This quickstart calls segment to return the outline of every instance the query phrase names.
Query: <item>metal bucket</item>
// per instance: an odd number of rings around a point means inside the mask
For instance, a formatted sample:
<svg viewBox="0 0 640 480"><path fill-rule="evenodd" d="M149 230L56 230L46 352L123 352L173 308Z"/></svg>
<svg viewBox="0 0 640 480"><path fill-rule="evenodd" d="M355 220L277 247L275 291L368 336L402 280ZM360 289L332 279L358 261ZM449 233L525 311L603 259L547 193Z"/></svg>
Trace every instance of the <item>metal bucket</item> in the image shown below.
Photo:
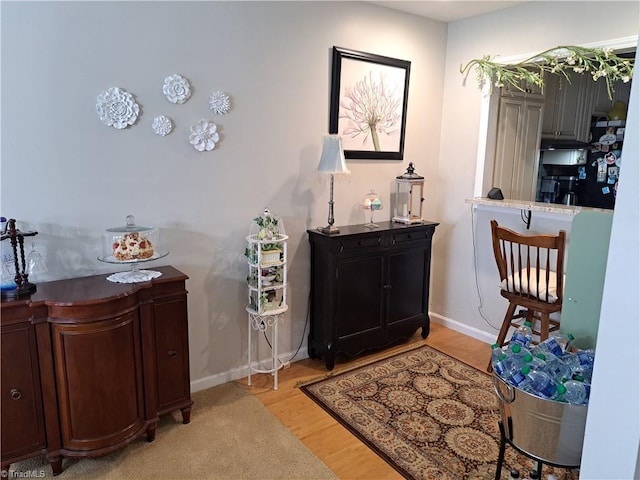
<svg viewBox="0 0 640 480"><path fill-rule="evenodd" d="M576 467L580 465L588 406L574 405L541 398L509 385L494 373L493 378L494 389L500 401L500 406L506 435L512 444L527 454L537 458L546 463L569 467Z"/></svg>

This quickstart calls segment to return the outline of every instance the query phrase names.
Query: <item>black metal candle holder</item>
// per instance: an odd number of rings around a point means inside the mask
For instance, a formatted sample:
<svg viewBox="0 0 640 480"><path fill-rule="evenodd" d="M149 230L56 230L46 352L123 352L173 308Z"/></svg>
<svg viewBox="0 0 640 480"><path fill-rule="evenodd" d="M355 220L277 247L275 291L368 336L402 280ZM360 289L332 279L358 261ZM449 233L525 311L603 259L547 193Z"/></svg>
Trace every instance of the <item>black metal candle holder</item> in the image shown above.
<svg viewBox="0 0 640 480"><path fill-rule="evenodd" d="M15 281L17 288L9 290L2 290L1 294L2 298L13 298L25 295L30 295L36 291L36 285L29 282L29 275L26 269L26 265L24 249L24 238L37 235L36 231L23 232L15 228L16 219L9 219L6 226L1 236L1 241L9 240L11 244L13 252L15 273L14 281ZM18 247L20 255L18 257Z"/></svg>

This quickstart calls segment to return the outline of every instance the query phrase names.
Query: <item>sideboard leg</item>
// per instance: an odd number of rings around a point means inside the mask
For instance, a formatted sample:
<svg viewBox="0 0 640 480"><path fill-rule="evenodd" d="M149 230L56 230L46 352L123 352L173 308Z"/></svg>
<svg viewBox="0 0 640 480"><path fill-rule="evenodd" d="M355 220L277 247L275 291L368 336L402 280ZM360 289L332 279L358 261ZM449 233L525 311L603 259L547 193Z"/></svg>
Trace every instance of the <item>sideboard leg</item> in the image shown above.
<svg viewBox="0 0 640 480"><path fill-rule="evenodd" d="M153 442L155 438L156 432L157 424L153 424L148 427L146 433L146 438L147 442Z"/></svg>
<svg viewBox="0 0 640 480"><path fill-rule="evenodd" d="M62 471L62 463L63 457L60 455L56 455L47 459L51 465L53 476L55 476L59 475Z"/></svg>
<svg viewBox="0 0 640 480"><path fill-rule="evenodd" d="M182 416L183 422L181 423L185 424L189 424L190 423L190 419L191 407L189 406L181 409Z"/></svg>

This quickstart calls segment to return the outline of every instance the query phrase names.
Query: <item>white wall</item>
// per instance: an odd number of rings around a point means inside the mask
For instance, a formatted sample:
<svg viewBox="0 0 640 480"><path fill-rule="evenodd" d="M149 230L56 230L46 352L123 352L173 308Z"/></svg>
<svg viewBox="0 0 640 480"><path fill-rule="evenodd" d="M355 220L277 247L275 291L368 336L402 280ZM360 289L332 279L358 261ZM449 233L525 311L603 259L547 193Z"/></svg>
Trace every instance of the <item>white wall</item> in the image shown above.
<svg viewBox="0 0 640 480"><path fill-rule="evenodd" d="M497 273L490 250L478 251L480 286L469 272L474 269L474 252L470 246L473 237L490 235L486 217L478 218L476 231L472 232L472 208L464 199L474 197L478 145L485 140L478 137L481 121L482 94L476 82L476 73L472 71L465 82L460 70L468 61L488 54L509 57L538 52L560 45L579 45L638 35L639 6L637 2L530 2L493 13L448 24L447 53L442 121L441 152L438 175L437 210L441 224L434 240L434 262L432 272L431 311L445 323L482 339L495 338L497 331L488 324L499 325L506 309L495 283ZM570 231L570 217L559 217L549 222L544 217L533 213L532 229L539 231L555 231L560 228ZM603 11L615 11L616 26L614 30L602 28ZM519 219L520 211L502 214L511 217L510 223L524 230L524 225ZM483 312L492 316L490 323L484 320L478 310L480 296L484 304Z"/></svg>
<svg viewBox="0 0 640 480"><path fill-rule="evenodd" d="M350 161L351 179L335 181L336 225L365 223L365 212L357 206L372 187L387 200L395 176L404 172L409 160L432 181L438 163L446 24L358 2L2 2L2 215L17 219L20 227L40 231L36 241L49 266L47 280L122 270L98 261L102 229L123 224L126 214L134 214L139 223L159 226L170 255L157 264L171 264L188 274L191 370L195 390L240 377L246 364L246 277L245 239L252 220L266 207L283 217L289 236L289 308L280 331L280 352L294 352L302 341L302 357L306 356L305 320L309 287L309 251L306 230L327 223L329 184L316 173L323 134L328 132L331 50L334 45L412 61L404 161ZM95 109L97 94L114 85L134 93L143 113L136 124L122 131L101 124ZM187 142L189 127L201 118L216 120L222 140L212 152L199 153ZM192 83L193 95L183 106L169 103L162 94L163 78L175 72L183 75ZM216 89L232 95L233 109L225 116L216 117L208 110L208 96ZM177 127L167 138L152 134L151 120L162 113L171 117ZM431 194L426 207L428 218L438 218ZM375 218L389 218L389 204Z"/></svg>

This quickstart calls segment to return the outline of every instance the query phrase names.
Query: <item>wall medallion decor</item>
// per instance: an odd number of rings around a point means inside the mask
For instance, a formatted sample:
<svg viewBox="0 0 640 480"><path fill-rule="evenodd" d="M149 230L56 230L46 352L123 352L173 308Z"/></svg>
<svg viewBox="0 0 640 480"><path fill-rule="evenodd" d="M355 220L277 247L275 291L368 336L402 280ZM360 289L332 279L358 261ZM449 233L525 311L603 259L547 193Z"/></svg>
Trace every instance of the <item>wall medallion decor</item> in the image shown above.
<svg viewBox="0 0 640 480"><path fill-rule="evenodd" d="M191 97L191 90L189 82L185 78L178 74L174 74L164 78L163 93L171 103L180 104L184 103Z"/></svg>
<svg viewBox="0 0 640 480"><path fill-rule="evenodd" d="M229 96L225 92L219 91L214 91L211 95L209 99L209 105L211 110L215 113L220 115L225 114L229 111L231 107L230 100Z"/></svg>
<svg viewBox="0 0 640 480"><path fill-rule="evenodd" d="M154 133L161 136L165 136L172 132L173 124L170 118L164 115L161 115L154 118L152 125L152 129Z"/></svg>
<svg viewBox="0 0 640 480"><path fill-rule="evenodd" d="M133 95L123 89L116 87L112 87L99 94L97 98L96 109L100 119L106 126L112 126L117 129L123 129L130 125L134 124L139 114L139 106L135 101Z"/></svg>
<svg viewBox="0 0 640 480"><path fill-rule="evenodd" d="M342 135L345 159L370 159L403 160L410 68L411 62L372 54L339 48L334 46L333 51L329 133Z"/></svg>
<svg viewBox="0 0 640 480"><path fill-rule="evenodd" d="M219 135L217 132L217 127L215 123L202 119L190 128L191 133L189 137L189 143L192 144L197 151L209 151L214 149L216 144L219 140Z"/></svg>

